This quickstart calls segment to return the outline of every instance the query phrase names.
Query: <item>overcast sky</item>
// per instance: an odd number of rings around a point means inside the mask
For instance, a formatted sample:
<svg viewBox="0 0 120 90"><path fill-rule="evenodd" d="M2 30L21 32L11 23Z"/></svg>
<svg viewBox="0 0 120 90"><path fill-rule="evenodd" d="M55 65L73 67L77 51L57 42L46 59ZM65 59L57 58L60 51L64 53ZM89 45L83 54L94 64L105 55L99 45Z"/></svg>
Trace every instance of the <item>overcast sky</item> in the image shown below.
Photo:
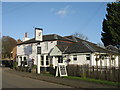
<svg viewBox="0 0 120 90"><path fill-rule="evenodd" d="M101 36L102 26L102 22L105 17L106 12L106 8L107 2L57 2L34 2L36 3L30 2L15 2L17 3L11 2L4 2L2 5L2 15L3 35L8 36L10 36L16 39L16 40L20 38L21 40L24 36L24 33L27 32L29 37L32 38L34 37L34 27L44 28L43 29L43 33L44 35L49 34L57 34L63 36L65 36L73 34L74 32L78 32L88 37L89 41L96 43L101 42Z"/></svg>

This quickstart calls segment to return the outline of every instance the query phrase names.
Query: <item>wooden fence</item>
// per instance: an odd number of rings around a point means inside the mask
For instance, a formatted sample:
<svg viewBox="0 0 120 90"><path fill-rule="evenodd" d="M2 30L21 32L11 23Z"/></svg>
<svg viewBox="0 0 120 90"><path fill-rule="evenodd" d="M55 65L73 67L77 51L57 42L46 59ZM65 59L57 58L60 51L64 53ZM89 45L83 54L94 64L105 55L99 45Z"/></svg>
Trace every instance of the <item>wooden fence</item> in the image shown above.
<svg viewBox="0 0 120 90"><path fill-rule="evenodd" d="M89 67L89 65L68 65L67 67L68 75L71 76L78 76L82 77L93 78L103 80L105 80L117 82L119 81L120 83L120 70L119 72L120 69L116 67L94 67L96 66Z"/></svg>

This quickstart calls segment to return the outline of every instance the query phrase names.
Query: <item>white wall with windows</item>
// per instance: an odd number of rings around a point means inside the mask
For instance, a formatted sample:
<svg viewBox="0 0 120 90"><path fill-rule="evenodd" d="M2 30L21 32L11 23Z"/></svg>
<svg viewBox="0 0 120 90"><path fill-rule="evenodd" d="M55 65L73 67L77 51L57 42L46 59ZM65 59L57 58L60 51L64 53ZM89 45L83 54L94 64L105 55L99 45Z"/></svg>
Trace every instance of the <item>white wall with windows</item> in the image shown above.
<svg viewBox="0 0 120 90"><path fill-rule="evenodd" d="M70 56L70 60L69 64L75 64L79 65L90 64L91 58L91 54L89 53L78 53L76 54L71 54Z"/></svg>
<svg viewBox="0 0 120 90"><path fill-rule="evenodd" d="M37 65L37 57L38 59L37 54L37 43L30 43L32 44L28 44L18 45L17 48L17 56L20 56L18 58L19 64L20 66L20 57L22 57L26 55L28 60L30 57L30 59L34 59L34 64ZM42 47L41 50L41 56L43 56L43 60L41 60L41 66L46 67L48 67L50 64L50 57L49 59L48 54L51 50L51 48L52 50L54 46L57 45L57 41L48 41L44 42L41 42L40 45ZM24 60L23 58L22 60Z"/></svg>
<svg viewBox="0 0 120 90"><path fill-rule="evenodd" d="M91 57L92 57L91 65L94 66L103 66L114 67L118 67L118 56L114 55L110 56L108 56L110 55L106 56L105 57L106 53L99 53L98 57L97 55L96 57L96 53L93 53ZM114 59L112 61L112 56ZM99 56L102 55L102 57ZM98 60L95 59L98 58Z"/></svg>

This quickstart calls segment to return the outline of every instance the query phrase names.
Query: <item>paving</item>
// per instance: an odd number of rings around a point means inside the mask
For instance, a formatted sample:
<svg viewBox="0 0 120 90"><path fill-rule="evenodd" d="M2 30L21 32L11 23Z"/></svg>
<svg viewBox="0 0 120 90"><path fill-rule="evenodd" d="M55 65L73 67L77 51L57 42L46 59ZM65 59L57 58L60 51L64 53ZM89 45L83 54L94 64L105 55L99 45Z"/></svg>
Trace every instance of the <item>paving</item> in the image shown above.
<svg viewBox="0 0 120 90"><path fill-rule="evenodd" d="M5 70L2 74L2 88L7 88L9 90L8 88L13 88L13 90L15 89L16 90L17 89L18 90L18 88L24 88L26 90L30 90L32 87L32 90L34 90L35 87L35 90L38 88L40 88L38 90L40 89L41 90L41 88L49 89L50 88L61 88L59 89L69 88L67 89L74 88L69 86L53 83L40 80L32 79L33 78L28 78L17 75L13 73L10 73L6 71ZM29 89L26 89L27 88Z"/></svg>
<svg viewBox="0 0 120 90"><path fill-rule="evenodd" d="M31 72L33 73L26 72L18 71L11 69L7 68L9 69L4 69L8 71L7 72L13 73L17 75L19 75L23 77L31 78L35 79L49 82L58 84L70 86L76 88L83 88L84 89L89 88L87 89L92 88L112 88L117 89L115 88L120 89L118 87L109 85L102 84L90 82L82 80L70 79L66 78L56 77L48 75L42 74L38 75L38 74Z"/></svg>

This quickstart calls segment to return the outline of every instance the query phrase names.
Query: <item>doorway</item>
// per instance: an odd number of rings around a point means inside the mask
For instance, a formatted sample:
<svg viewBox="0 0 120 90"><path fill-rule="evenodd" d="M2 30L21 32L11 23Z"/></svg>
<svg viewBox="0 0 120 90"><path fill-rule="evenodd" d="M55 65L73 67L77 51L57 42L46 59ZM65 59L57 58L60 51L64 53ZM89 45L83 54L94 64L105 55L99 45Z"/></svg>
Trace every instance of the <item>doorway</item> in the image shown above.
<svg viewBox="0 0 120 90"><path fill-rule="evenodd" d="M58 63L63 63L63 57L61 56L57 56L58 58Z"/></svg>

